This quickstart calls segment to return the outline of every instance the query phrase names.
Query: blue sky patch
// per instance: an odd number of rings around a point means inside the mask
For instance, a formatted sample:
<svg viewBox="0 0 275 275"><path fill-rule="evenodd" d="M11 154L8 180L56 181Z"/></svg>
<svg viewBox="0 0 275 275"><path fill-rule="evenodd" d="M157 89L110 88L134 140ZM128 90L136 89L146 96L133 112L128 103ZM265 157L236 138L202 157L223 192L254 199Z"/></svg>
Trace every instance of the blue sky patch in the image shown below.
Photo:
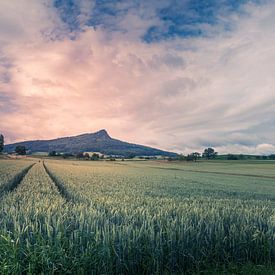
<svg viewBox="0 0 275 275"><path fill-rule="evenodd" d="M187 38L189 37L205 35L203 26L208 25L214 25L221 24L225 31L231 29L230 23L221 21L222 16L227 17L233 12L240 12L243 5L249 2L258 3L263 2L258 0L209 0L205 1L199 0L170 0L156 1L154 0L149 2L144 0L138 1L133 1L119 0L115 1L107 0L96 0L92 10L88 11L89 17L85 24L89 26L95 27L99 26L111 32L120 31L124 31L118 26L122 19L131 11L137 11L137 15L139 9L151 9L157 21L162 23L149 26L142 38L146 42L151 42L169 38L178 37ZM81 14L81 10L79 6L80 0L55 0L54 4L58 11L62 20L67 24L70 31L76 31L81 30L81 23L78 19Z"/></svg>

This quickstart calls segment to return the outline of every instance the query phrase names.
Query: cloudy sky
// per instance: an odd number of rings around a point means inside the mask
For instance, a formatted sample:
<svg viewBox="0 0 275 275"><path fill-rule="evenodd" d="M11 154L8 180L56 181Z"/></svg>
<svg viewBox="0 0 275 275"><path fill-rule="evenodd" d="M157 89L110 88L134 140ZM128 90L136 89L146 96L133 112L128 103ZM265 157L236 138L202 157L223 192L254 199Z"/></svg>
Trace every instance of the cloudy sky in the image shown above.
<svg viewBox="0 0 275 275"><path fill-rule="evenodd" d="M6 143L32 139L47 139L96 131L105 127L111 136L128 141L185 153L213 146L221 153L231 152L240 153L275 153L275 2L264 0L210 0L206 1L196 0L122 0L118 1L110 0L0 0L0 131L5 135Z"/></svg>

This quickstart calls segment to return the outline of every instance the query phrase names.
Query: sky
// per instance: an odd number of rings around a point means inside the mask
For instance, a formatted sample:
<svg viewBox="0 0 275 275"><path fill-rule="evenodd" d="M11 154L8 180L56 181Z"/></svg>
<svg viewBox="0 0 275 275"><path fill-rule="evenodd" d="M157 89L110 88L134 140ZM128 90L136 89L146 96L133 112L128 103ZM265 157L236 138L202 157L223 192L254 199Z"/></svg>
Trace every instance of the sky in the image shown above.
<svg viewBox="0 0 275 275"><path fill-rule="evenodd" d="M220 153L275 154L275 2L266 0L207 0L131 0L96 0L0 0L0 131L4 134L6 143L25 140L46 139L92 132L105 128L111 136L122 140L186 154L196 150L200 152L206 147L213 147Z"/></svg>

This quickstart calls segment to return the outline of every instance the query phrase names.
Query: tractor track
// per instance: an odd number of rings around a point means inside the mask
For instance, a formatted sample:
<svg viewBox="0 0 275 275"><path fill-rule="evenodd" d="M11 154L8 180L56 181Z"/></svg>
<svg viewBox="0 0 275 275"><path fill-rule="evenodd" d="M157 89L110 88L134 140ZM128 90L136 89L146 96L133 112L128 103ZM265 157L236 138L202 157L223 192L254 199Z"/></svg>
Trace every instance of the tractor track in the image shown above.
<svg viewBox="0 0 275 275"><path fill-rule="evenodd" d="M0 197L5 194L5 193L14 191L21 183L27 174L30 170L36 163L34 163L25 168L20 172L13 177L10 181L1 188L0 189Z"/></svg>
<svg viewBox="0 0 275 275"><path fill-rule="evenodd" d="M76 202L76 198L69 192L61 181L51 172L43 161L43 166L47 174L52 181L56 187L61 196L67 201L65 202Z"/></svg>

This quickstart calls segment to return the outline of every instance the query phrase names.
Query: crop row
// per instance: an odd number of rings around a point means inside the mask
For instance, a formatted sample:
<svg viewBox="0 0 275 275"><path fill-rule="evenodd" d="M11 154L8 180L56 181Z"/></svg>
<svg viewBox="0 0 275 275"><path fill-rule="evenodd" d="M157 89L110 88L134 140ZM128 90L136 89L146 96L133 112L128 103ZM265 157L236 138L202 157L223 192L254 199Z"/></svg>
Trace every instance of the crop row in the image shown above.
<svg viewBox="0 0 275 275"><path fill-rule="evenodd" d="M32 164L33 163L28 161L12 160L0 160L0 190L6 185L10 183L16 176L16 175L20 174L21 171Z"/></svg>

